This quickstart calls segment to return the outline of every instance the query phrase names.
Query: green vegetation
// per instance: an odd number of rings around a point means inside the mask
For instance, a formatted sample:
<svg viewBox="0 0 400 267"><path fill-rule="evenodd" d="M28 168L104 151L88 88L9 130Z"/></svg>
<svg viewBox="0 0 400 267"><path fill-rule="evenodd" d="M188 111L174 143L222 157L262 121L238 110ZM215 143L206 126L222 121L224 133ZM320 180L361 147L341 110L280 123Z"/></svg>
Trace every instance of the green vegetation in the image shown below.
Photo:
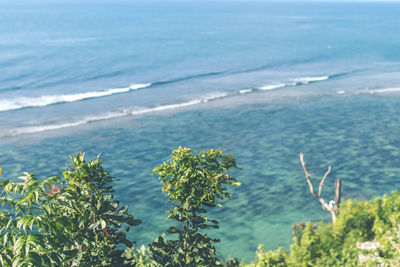
<svg viewBox="0 0 400 267"><path fill-rule="evenodd" d="M103 169L101 159L86 161L81 153L71 159L73 164L65 170L62 177L56 176L41 180L31 173L26 173L17 181L7 180L0 182L1 193L0 198L3 208L0 212L0 261L2 266L224 266L228 267L241 266L257 267L266 266L400 266L400 193L395 190L392 194L368 201L347 200L340 205L338 215L334 223L302 223L293 225L293 242L288 252L281 248L274 251L266 251L260 244L253 262L246 264L235 258L222 262L217 256L214 245L218 240L208 236L211 229L219 227L219 222L207 217L207 210L220 206L220 201L231 197L226 187L241 185L229 174L230 168L237 168L233 155L224 155L222 150L211 150L197 154L187 148L180 148L172 152L169 160L153 170L162 183L162 188L172 205L167 218L175 222L167 231L168 235L162 234L147 248L143 246L139 249L135 249L132 240L128 240L126 234L129 230L129 226L135 226L141 223L128 212L128 207L120 207L120 203L113 198L113 177Z"/></svg>
<svg viewBox="0 0 400 267"><path fill-rule="evenodd" d="M293 243L288 254L280 249L273 252L264 252L261 246L258 251L256 260L249 266L374 266L385 263L389 266L398 266L400 255L400 233L399 229L400 215L400 192L394 191L390 196L386 195L382 198L378 198L368 201L363 202L352 200L348 200L340 205L340 211L335 224L321 222L316 225L309 223L297 225L293 226L294 234ZM367 241L374 241L382 245L375 250L365 251L358 248L358 244ZM364 255L367 260L363 264L359 259L359 255Z"/></svg>
<svg viewBox="0 0 400 267"><path fill-rule="evenodd" d="M151 244L151 251L154 259L163 266L213 266L220 265L217 259L213 243L220 240L211 238L199 231L202 229L219 228L219 222L206 217L207 209L219 205L219 200L231 197L224 185L241 185L235 179L228 174L229 169L237 166L232 155L223 155L221 150L210 150L207 152L202 152L198 155L194 154L192 150L180 147L178 150L173 151L171 159L160 166L153 169L159 177L163 186L163 190L174 205L169 211L168 219L172 219L182 226L178 227L172 226L167 231L172 234L178 234L178 240L166 240L164 235L159 236L156 241Z"/></svg>
<svg viewBox="0 0 400 267"><path fill-rule="evenodd" d="M113 199L112 183L113 179L108 172L104 171L99 158L88 162L84 160L84 155L80 153L75 157L71 157L73 165L63 172L63 178L55 176L41 181L32 173L27 173L19 179L23 182L3 181L0 186L3 190L0 199L2 205L9 209L0 213L0 259L2 266L84 266L113 265L121 265L124 260L122 256L125 246L132 247L133 243L126 238L126 233L130 228L121 229L124 223L131 226L139 225L140 221L136 220L128 212L128 206L120 208L118 201Z"/></svg>

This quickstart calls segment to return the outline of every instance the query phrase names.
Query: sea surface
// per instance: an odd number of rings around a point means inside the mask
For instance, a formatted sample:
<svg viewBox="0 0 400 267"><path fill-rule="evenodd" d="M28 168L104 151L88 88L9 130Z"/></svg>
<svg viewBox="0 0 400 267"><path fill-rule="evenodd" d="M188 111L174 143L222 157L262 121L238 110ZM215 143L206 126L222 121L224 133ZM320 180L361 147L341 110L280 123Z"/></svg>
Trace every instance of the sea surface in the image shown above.
<svg viewBox="0 0 400 267"><path fill-rule="evenodd" d="M334 169L324 184L323 196L327 201L333 198L334 180L341 177L343 198L370 199L400 188L400 3L268 2L141 1L102 3L45 4L40 2L0 3L0 165L3 169L2 179L18 177L23 171L33 172L41 177L60 175L71 155L83 150L88 158L94 158L101 152L105 167L116 178L116 195L143 224L131 229L130 238L137 241L137 246L147 245L168 228L169 222L164 219L171 206L161 191L159 181L152 173L152 169L168 159L171 151L181 145L199 151L218 147L235 154L239 168L231 173L244 185L230 189L233 197L209 215L220 221L221 228L208 234L222 239L217 251L221 258L238 257L248 262L254 257L258 244L264 244L268 250L282 246L288 250L292 237L292 224L304 221L330 221L330 216L310 194L297 154L303 152L316 185L329 165Z"/></svg>

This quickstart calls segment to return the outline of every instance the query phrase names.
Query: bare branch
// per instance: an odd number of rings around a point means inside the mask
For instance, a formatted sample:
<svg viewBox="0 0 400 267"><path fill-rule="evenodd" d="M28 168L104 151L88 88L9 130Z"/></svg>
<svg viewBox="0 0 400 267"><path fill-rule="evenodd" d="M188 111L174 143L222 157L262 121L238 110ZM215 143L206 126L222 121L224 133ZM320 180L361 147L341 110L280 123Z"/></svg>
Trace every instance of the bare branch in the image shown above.
<svg viewBox="0 0 400 267"><path fill-rule="evenodd" d="M314 196L318 198L319 197L315 194L312 183L310 179L311 176L307 170L306 165L304 160L304 156L301 152L299 155L302 166L308 183L310 190L310 191Z"/></svg>
<svg viewBox="0 0 400 267"><path fill-rule="evenodd" d="M336 179L335 184L335 193L334 202L335 202L334 206L334 210L336 215L338 214L338 207L340 203L341 193L341 181L340 179Z"/></svg>
<svg viewBox="0 0 400 267"><path fill-rule="evenodd" d="M331 166L329 166L328 169L324 175L323 178L320 183L319 187L318 196L321 196L323 184L326 178L329 174L331 171Z"/></svg>
<svg viewBox="0 0 400 267"><path fill-rule="evenodd" d="M337 212L335 212L335 208L330 206L322 197L321 199L322 188L325 180L331 171L331 166L329 166L320 183L319 187L318 196L314 191L314 189L310 178L311 176L308 171L304 160L304 156L301 152L299 155L300 159L306 178L311 193L321 204L323 209L329 211L331 214L333 223L336 220L336 216Z"/></svg>

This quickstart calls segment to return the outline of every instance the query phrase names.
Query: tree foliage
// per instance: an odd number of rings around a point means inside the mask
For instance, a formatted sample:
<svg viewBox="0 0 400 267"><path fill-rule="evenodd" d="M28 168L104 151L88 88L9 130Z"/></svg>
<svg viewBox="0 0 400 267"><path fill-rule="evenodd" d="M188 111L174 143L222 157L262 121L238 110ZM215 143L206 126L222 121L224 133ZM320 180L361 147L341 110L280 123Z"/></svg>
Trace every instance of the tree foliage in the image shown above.
<svg viewBox="0 0 400 267"><path fill-rule="evenodd" d="M160 264L164 266L215 266L219 264L215 251L214 243L220 241L210 237L204 231L214 228L219 228L219 222L207 217L207 209L217 206L221 206L220 202L225 199L232 196L227 190L226 185L240 186L239 182L229 175L229 169L237 167L233 155L224 155L221 149L207 151L196 155L193 150L181 147L173 152L171 158L160 166L156 167L154 171L159 177L163 186L162 189L165 193L174 207L169 210L168 219L176 220L177 226L171 226L167 232L171 234L178 234L177 240L167 240L164 234L160 236L151 244L151 251L155 260Z"/></svg>
<svg viewBox="0 0 400 267"><path fill-rule="evenodd" d="M6 209L0 213L0 261L3 266L84 266L117 265L122 264L124 247L130 247L134 244L125 237L129 227L122 229L123 225L134 226L140 224L140 220L135 220L128 212L128 206L120 207L119 201L113 199L112 178L102 167L100 158L86 162L82 153L78 153L76 157L71 157L72 165L65 170L62 178L56 176L41 180L31 173L24 173L19 182L7 180L0 183L2 190L0 201Z"/></svg>

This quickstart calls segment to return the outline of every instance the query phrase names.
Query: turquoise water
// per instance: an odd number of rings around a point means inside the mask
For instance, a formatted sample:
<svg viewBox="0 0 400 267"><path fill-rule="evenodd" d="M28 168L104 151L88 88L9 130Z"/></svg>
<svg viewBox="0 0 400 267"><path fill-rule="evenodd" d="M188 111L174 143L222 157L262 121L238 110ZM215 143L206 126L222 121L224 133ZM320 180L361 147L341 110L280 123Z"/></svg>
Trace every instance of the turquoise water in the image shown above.
<svg viewBox="0 0 400 267"><path fill-rule="evenodd" d="M400 65L399 4L393 3L228 3L135 2L131 4L117 4L1 5L0 14L0 165L3 169L3 177L16 177L23 171L31 171L43 177L60 173L68 159L68 155L84 150L91 159L101 152L106 167L116 178L117 195L143 223L131 230L131 237L139 245L149 243L168 227L164 218L169 205L162 193L157 178L152 175L152 169L167 159L171 151L181 145L200 151L220 147L235 155L240 169L233 173L244 185L232 189L233 198L211 214L221 222L221 228L209 234L222 238L217 250L222 257L239 257L248 261L254 257L257 245L261 243L271 250L280 246L288 247L291 242L291 224L303 221L329 221L329 215L310 194L298 158L298 153L303 152L316 184L330 164L334 170L325 183L324 194L327 200L332 198L334 178L342 178L344 198L368 199L397 189L400 167L399 147L400 111Z"/></svg>

